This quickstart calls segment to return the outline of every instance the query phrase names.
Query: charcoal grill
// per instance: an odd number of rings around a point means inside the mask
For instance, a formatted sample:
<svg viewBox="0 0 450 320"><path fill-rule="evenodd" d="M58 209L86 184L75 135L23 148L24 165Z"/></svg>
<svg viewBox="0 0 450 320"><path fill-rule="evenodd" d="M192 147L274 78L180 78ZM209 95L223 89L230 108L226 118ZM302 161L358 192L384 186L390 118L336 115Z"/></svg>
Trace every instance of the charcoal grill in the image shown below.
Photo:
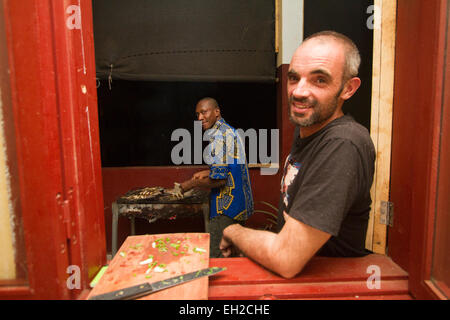
<svg viewBox="0 0 450 320"><path fill-rule="evenodd" d="M205 224L205 232L208 232L209 218L209 191L194 189L185 193L183 199L178 199L161 187L147 187L130 191L125 194L112 203L112 256L116 255L117 249L118 221L120 216L128 217L131 227L130 234L135 236L135 218L146 219L149 223L153 223L160 219L172 219L198 216L202 213Z"/></svg>

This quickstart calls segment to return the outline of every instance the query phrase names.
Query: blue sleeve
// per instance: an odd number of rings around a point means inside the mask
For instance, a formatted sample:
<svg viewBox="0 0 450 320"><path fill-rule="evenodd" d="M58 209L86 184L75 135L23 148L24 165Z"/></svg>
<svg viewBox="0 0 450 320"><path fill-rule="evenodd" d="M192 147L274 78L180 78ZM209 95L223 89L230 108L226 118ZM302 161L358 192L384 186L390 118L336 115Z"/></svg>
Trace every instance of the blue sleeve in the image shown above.
<svg viewBox="0 0 450 320"><path fill-rule="evenodd" d="M209 177L212 179L227 179L229 171L230 171L228 166L226 165L216 165L214 164L210 166L210 173Z"/></svg>

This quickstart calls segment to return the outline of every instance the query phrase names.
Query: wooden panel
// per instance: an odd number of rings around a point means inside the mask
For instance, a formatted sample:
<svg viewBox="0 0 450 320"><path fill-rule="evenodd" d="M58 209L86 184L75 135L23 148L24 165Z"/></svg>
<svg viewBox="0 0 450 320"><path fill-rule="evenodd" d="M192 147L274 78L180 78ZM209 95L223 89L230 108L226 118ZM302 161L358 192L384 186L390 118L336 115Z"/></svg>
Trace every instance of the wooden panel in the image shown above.
<svg viewBox="0 0 450 320"><path fill-rule="evenodd" d="M0 249L3 262L0 268L0 279L24 279L26 276L26 268L15 263L24 258L25 251L22 228L22 223L19 202L20 202L19 193L17 159L15 143L15 134L10 79L10 69L8 59L8 51L6 35L5 24L1 22L0 27L0 114L0 142L1 146L0 165L1 174L0 175L0 211L0 224L1 242ZM4 12L3 3L0 1L0 20L4 21Z"/></svg>
<svg viewBox="0 0 450 320"><path fill-rule="evenodd" d="M297 282L315 282L338 281L363 280L368 278L367 268L370 266L378 266L380 270L381 279L391 280L400 279L407 279L407 273L398 266L389 258L383 255L374 254L365 257L357 258L340 258L314 257L308 264L298 277L287 280L260 266L247 258L215 259L211 259L211 265L222 266L222 263L226 263L227 270L221 273L221 277L212 279L210 285L237 284L255 284L274 283Z"/></svg>
<svg viewBox="0 0 450 320"><path fill-rule="evenodd" d="M371 195L373 203L369 221L368 230L366 240L366 247L376 253L384 254L386 252L387 232L387 226L380 224L380 205L381 201L389 201L389 187L391 155L392 114L393 98L395 50L396 10L396 1L388 0L375 0L375 26L378 24L377 18L381 17L380 27L374 27L374 45L372 95L371 130L371 136L375 146L376 154L376 162L374 180L371 191Z"/></svg>
<svg viewBox="0 0 450 320"><path fill-rule="evenodd" d="M229 300L234 299L238 300L245 299L263 299L269 296L275 299L289 299L322 298L366 296L374 295L378 296L383 295L406 295L408 292L408 284L407 280L388 280L383 282L381 289L375 290L368 288L366 281L330 282L326 282L318 284L314 283L285 283L258 285L245 284L235 285L216 286L210 287L209 294L209 299L224 299Z"/></svg>
<svg viewBox="0 0 450 320"><path fill-rule="evenodd" d="M394 105L391 180L391 199L395 205L394 227L389 231L389 254L395 262L409 272L410 290L416 298L430 298L434 296L424 281L429 279L431 262L431 249L433 238L433 219L435 210L438 150L440 131L440 112L442 97L442 84L445 43L446 1L398 0L398 9Z"/></svg>
<svg viewBox="0 0 450 320"><path fill-rule="evenodd" d="M280 52L281 29L281 0L275 0L275 47L275 52L278 53Z"/></svg>
<svg viewBox="0 0 450 320"><path fill-rule="evenodd" d="M389 258L383 255L374 254L360 258L335 258L317 257L313 258L301 273L292 279L285 279L271 272L246 258L211 259L210 265L227 267L227 270L216 276L210 278L209 299L293 299L348 298L357 299L363 297L367 299L381 299L391 296L408 297L408 274L398 266ZM370 288L367 283L368 278L373 274L371 270L375 266L379 268L380 282L380 288Z"/></svg>
<svg viewBox="0 0 450 320"><path fill-rule="evenodd" d="M110 264L108 269L91 292L88 297L147 282L153 282L166 279L205 268L209 267L209 234L195 233L172 233L167 234L136 236L131 236L127 238ZM167 300L172 299L181 300L188 299L192 300L208 298L208 278L204 277L193 281L143 297L142 300ZM157 262L157 266L165 265L161 268L168 272L155 272L156 265L149 273L149 264L139 264L153 256L153 263ZM159 239L162 239L168 252L161 252L157 247L153 248L152 244ZM206 250L199 253L194 251L195 247ZM170 244L179 245L175 249Z"/></svg>
<svg viewBox="0 0 450 320"><path fill-rule="evenodd" d="M447 10L447 23L446 32L447 36L445 53L446 59L444 67L442 112L441 117L441 130L439 150L439 162L437 188L437 198L434 228L434 240L433 249L432 278L436 285L446 296L450 300L450 272L447 271L450 269L450 238L449 234L450 226L450 152L450 23L448 20L450 13L450 6Z"/></svg>
<svg viewBox="0 0 450 320"><path fill-rule="evenodd" d="M55 63L57 87L57 117L59 124L60 141L63 165L63 178L58 200L61 206L67 206L68 214L64 217L70 242L70 264L79 266L81 270L81 290L88 287L91 280L106 261L105 231L103 209L100 152L98 126L93 36L91 0L51 1L52 16L53 42L57 52L55 56ZM72 290L72 298L82 291Z"/></svg>
<svg viewBox="0 0 450 320"><path fill-rule="evenodd" d="M13 109L18 175L17 179L20 186L20 209L22 213L26 255L21 262L27 265L29 290L10 290L6 287L0 288L1 299L18 298L61 299L70 297L70 292L66 286L68 259L65 229L56 200L56 195L61 189L62 176L61 167L61 157L56 100L54 53L52 34L50 2L29 0L19 2L3 0L8 44ZM29 26L40 26L33 29Z"/></svg>
<svg viewBox="0 0 450 320"><path fill-rule="evenodd" d="M102 212L101 179L96 111L95 67L90 9L91 0L71 0L61 1L39 0L11 1L3 0L8 43L13 111L9 117L13 119L17 157L17 183L20 187L18 204L22 213L26 255L20 257L20 264L27 267L29 289L1 287L0 292L3 298L67 299L76 297L78 290L70 290L66 281L69 276L67 267L71 265L79 267L81 286L88 287L89 279L105 261L103 216ZM84 21L75 28L69 28L66 21ZM76 7L82 10L67 10Z"/></svg>

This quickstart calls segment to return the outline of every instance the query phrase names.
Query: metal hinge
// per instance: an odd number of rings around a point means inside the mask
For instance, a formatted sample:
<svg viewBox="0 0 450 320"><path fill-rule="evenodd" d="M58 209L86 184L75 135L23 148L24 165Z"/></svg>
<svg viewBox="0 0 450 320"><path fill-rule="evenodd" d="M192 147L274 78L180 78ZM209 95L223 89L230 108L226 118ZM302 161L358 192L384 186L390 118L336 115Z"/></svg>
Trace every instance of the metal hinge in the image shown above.
<svg viewBox="0 0 450 320"><path fill-rule="evenodd" d="M386 225L392 227L393 227L394 210L394 206L393 202L385 201L381 201L380 210L380 224Z"/></svg>

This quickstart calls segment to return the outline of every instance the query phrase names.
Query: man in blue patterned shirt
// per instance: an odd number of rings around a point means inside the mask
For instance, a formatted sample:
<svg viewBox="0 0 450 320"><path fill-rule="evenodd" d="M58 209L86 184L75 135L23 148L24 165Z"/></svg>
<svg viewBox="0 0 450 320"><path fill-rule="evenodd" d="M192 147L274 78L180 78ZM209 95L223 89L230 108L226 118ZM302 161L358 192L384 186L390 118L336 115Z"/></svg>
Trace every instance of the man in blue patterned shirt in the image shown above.
<svg viewBox="0 0 450 320"><path fill-rule="evenodd" d="M245 155L245 150L241 140L235 129L225 122L221 115L220 109L216 100L210 97L201 99L197 104L196 109L197 120L202 121L202 127L209 139L210 143L204 153L205 157L205 162L209 165L209 169L195 173L191 179L179 184L175 182L175 188L183 193L193 188L198 187L211 189L210 198L210 221L209 225L210 241L210 257L223 257L219 246L223 231L228 226L235 223L243 224L253 212L253 199L248 168Z"/></svg>

